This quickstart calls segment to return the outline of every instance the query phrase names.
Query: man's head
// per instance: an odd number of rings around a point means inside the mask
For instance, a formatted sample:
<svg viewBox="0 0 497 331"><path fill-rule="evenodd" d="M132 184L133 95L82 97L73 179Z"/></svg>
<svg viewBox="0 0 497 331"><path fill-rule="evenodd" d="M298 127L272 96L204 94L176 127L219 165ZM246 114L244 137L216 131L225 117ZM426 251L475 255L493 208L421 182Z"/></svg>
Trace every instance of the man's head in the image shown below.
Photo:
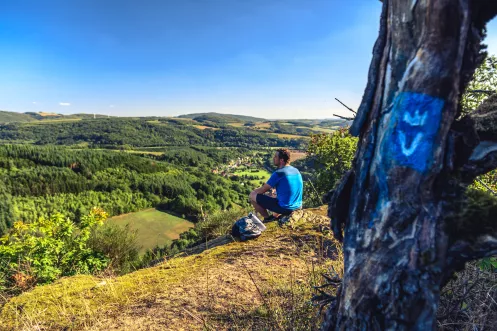
<svg viewBox="0 0 497 331"><path fill-rule="evenodd" d="M287 149L278 149L275 153L275 154L273 158L274 165L278 167L278 168L283 167L289 164L290 162L290 151Z"/></svg>

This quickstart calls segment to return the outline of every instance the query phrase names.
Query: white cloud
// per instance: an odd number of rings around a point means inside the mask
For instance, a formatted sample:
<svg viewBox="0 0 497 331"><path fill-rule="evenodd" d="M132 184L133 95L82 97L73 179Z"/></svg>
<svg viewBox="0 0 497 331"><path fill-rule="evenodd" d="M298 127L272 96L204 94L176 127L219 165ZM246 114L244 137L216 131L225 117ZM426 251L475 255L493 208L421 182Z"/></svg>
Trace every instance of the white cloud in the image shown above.
<svg viewBox="0 0 497 331"><path fill-rule="evenodd" d="M72 104L65 102L60 102L59 105L62 106L69 106Z"/></svg>
<svg viewBox="0 0 497 331"><path fill-rule="evenodd" d="M109 105L110 108L114 108L116 106L112 105Z"/></svg>
<svg viewBox="0 0 497 331"><path fill-rule="evenodd" d="M36 102L32 102L32 104L36 105L38 103Z"/></svg>

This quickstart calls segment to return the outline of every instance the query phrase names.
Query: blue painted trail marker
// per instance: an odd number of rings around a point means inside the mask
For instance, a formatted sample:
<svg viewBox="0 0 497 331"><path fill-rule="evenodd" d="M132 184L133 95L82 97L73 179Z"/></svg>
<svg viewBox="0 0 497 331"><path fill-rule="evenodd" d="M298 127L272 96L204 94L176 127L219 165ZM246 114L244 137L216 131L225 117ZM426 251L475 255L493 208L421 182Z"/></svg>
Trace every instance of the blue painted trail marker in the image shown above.
<svg viewBox="0 0 497 331"><path fill-rule="evenodd" d="M392 110L393 114L390 122L391 142L384 141L383 143L391 147L387 150L383 149L389 159L395 161L396 165L409 167L423 173L427 170L432 161L432 152L433 146L440 124L442 111L444 104L444 100L440 98L434 97L424 94L409 92L404 92L399 94L394 102Z"/></svg>

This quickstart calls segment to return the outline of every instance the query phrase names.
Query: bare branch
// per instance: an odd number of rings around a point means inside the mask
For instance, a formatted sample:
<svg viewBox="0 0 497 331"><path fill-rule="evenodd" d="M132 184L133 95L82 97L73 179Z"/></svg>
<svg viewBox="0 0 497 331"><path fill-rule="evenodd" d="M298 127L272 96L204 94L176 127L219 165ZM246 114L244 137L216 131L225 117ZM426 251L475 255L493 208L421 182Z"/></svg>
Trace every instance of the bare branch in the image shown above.
<svg viewBox="0 0 497 331"><path fill-rule="evenodd" d="M497 94L493 94L483 102L477 110L469 114L459 121L455 122L452 128L457 137L453 143L455 154L456 171L461 173L463 181L467 184L472 183L477 176L497 168Z"/></svg>
<svg viewBox="0 0 497 331"><path fill-rule="evenodd" d="M445 273L446 275L442 283L446 282L454 272L463 269L465 263L477 259L497 255L497 231L492 234L484 234L472 240L460 240L451 245L447 255L447 264L448 268L446 268Z"/></svg>
<svg viewBox="0 0 497 331"><path fill-rule="evenodd" d="M342 119L350 121L355 119L354 118L346 117L340 115L334 114L333 115Z"/></svg>
<svg viewBox="0 0 497 331"><path fill-rule="evenodd" d="M355 111L349 107L339 100L340 99L335 98L336 102L337 101L346 108L353 113L356 114L356 111Z"/></svg>
<svg viewBox="0 0 497 331"><path fill-rule="evenodd" d="M480 180L478 178L477 181L481 184L490 192L494 195L497 195L497 192L496 192L486 184Z"/></svg>
<svg viewBox="0 0 497 331"><path fill-rule="evenodd" d="M495 93L497 91L489 90L468 90L467 93L484 93L490 95Z"/></svg>

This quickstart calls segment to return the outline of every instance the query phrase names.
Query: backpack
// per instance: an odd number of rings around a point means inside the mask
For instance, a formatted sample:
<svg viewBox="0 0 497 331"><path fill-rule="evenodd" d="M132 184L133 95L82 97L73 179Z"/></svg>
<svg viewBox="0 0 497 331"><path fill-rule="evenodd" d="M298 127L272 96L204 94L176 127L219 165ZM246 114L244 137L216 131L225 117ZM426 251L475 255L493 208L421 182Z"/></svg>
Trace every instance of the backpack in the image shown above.
<svg viewBox="0 0 497 331"><path fill-rule="evenodd" d="M232 228L231 233L233 237L237 237L244 241L251 239L257 238L266 228L264 224L254 215L250 212L249 215L242 218L236 221Z"/></svg>

